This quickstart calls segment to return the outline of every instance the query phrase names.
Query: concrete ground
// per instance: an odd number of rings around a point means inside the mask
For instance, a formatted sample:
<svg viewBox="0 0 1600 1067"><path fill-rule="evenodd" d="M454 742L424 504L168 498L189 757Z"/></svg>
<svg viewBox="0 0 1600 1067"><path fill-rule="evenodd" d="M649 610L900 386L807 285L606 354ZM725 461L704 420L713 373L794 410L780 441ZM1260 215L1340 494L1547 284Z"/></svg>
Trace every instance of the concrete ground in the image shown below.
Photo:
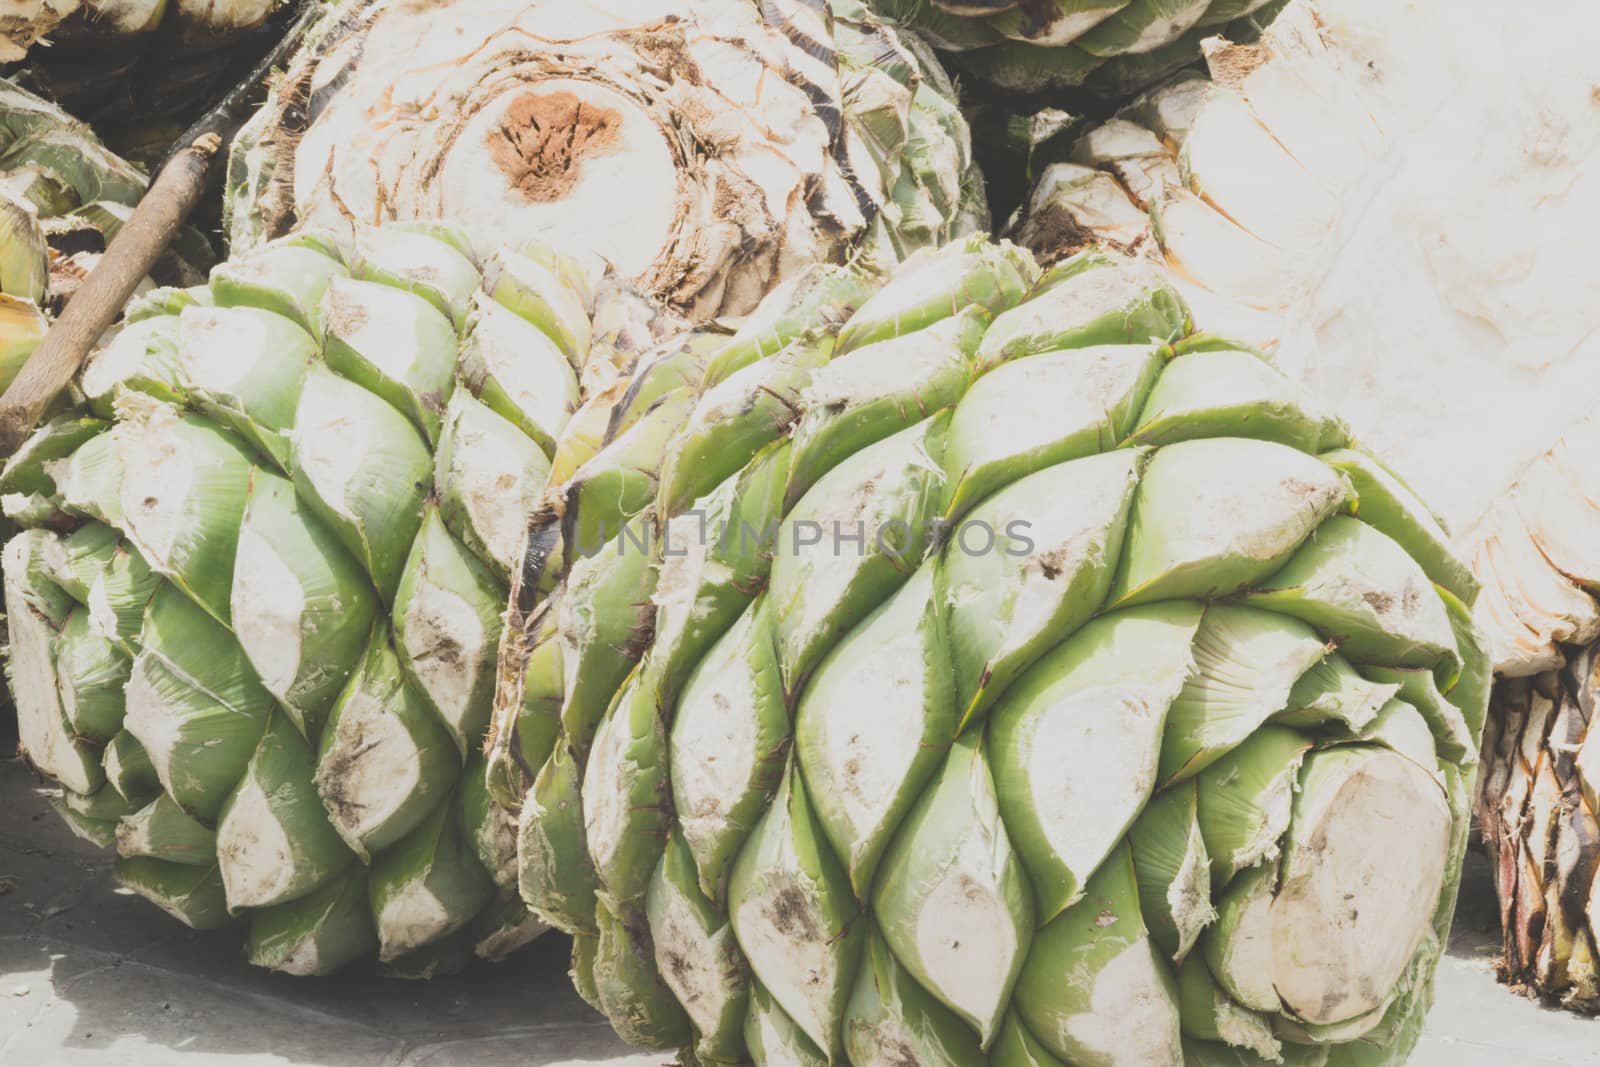
<svg viewBox="0 0 1600 1067"><path fill-rule="evenodd" d="M111 882L109 854L73 837L44 802L41 783L16 760L0 761L0 1066L19 1067L172 1067L298 1065L309 1067L657 1067L671 1057L630 1051L567 986L565 942L550 936L507 963L475 966L461 975L426 983L387 979L359 971L328 979L297 979L253 969L239 956L237 932L194 933ZM1427 1033L1412 1063L1426 1067L1550 1067L1600 1063L1600 1021L1582 1020L1513 995L1495 984L1491 967L1498 940L1491 888L1480 860L1470 872Z"/></svg>

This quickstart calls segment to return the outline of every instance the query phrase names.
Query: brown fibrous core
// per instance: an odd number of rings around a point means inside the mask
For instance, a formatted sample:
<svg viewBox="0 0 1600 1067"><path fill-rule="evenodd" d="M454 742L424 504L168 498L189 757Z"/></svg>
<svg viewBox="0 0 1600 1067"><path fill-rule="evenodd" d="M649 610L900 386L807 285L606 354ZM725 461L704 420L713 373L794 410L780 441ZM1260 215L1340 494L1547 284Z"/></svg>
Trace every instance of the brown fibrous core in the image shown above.
<svg viewBox="0 0 1600 1067"><path fill-rule="evenodd" d="M519 192L532 202L552 202L564 198L576 184L584 159L605 153L615 144L623 120L620 113L585 102L569 91L541 93L525 92L510 104L497 127L486 138L492 159Z"/></svg>

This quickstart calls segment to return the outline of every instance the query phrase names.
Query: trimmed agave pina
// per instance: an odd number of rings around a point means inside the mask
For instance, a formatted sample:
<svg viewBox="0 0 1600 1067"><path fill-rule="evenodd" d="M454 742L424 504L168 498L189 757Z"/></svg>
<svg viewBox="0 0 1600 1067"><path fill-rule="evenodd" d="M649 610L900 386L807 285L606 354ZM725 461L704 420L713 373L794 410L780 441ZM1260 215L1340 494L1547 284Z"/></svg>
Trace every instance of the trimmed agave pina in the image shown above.
<svg viewBox="0 0 1600 1067"><path fill-rule="evenodd" d="M558 442L552 470L571 471L540 499L513 579L487 767L489 792L518 816L519 892L537 917L573 935L576 986L630 1042L718 1062L967 1064L1329 1062L1354 1054L1398 1065L1413 1045L1453 905L1490 666L1468 611L1477 586L1434 540L1427 511L1352 444L1347 427L1257 352L1196 329L1188 306L1150 264L1087 252L1042 273L1020 248L974 239L913 256L902 271L857 287L818 280L776 291L734 335L695 335L645 362L605 395L610 441L592 452L587 435ZM1417 816L1420 858L1395 847L1394 827ZM729 527L774 534L752 543L717 536ZM624 531L592 552L595 530ZM1344 913L1312 913L1350 895Z"/></svg>
<svg viewBox="0 0 1600 1067"><path fill-rule="evenodd" d="M697 320L749 312L769 289L816 263L836 261L859 245L885 262L987 225L981 180L971 162L970 134L953 101L954 89L925 45L853 0L785 0L755 6L746 0L606 0L531 5L519 0L471 0L447 6L336 4L234 149L230 213L234 248L242 249L300 226L340 229L390 218L450 219L484 251L535 237L576 257L595 256ZM320 105L309 116L299 104L316 94Z"/></svg>
<svg viewBox="0 0 1600 1067"><path fill-rule="evenodd" d="M397 974L435 974L472 956L509 954L545 928L516 896L516 819L489 801L482 755L508 578L519 558L523 518L551 471L551 448L571 418L591 355L613 376L686 325L605 272L535 246L507 250L503 266L473 261L458 230L435 226L359 233L349 241L300 234L217 268L208 286L155 292L137 302L82 375L84 407L49 420L0 472L0 493L30 525L5 550L21 740L28 759L67 788L56 805L78 833L118 849L117 878L196 928L245 923L249 958L294 973L326 973L373 953ZM475 331L485 321L499 338L538 336L533 371L485 360ZM531 411L516 398L539 394Z"/></svg>

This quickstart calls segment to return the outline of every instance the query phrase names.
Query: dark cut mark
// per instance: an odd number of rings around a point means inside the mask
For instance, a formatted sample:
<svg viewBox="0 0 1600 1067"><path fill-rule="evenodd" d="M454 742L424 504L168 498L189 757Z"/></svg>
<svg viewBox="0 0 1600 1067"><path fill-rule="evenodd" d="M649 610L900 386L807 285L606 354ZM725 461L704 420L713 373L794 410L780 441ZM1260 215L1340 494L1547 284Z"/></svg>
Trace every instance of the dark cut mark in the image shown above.
<svg viewBox="0 0 1600 1067"><path fill-rule="evenodd" d="M787 886L773 895L765 910L767 918L777 932L793 941L810 943L822 940L822 931L805 895L795 886Z"/></svg>
<svg viewBox="0 0 1600 1067"><path fill-rule="evenodd" d="M538 604L539 588L544 576L551 566L553 553L563 542L560 523L547 513L540 511L530 518L520 567L514 592L514 602L517 611L525 616L531 615Z"/></svg>
<svg viewBox="0 0 1600 1067"><path fill-rule="evenodd" d="M547 203L564 199L577 184L584 160L608 152L615 146L623 122L621 113L585 102L569 90L543 93L527 91L516 97L486 139L492 160L514 187L530 202Z"/></svg>
<svg viewBox="0 0 1600 1067"><path fill-rule="evenodd" d="M779 28L792 43L823 64L834 68L837 64L837 54L830 42L816 39L796 21L794 12L809 10L826 33L831 33L833 22L832 12L826 0L761 0L761 14L764 21Z"/></svg>
<svg viewBox="0 0 1600 1067"><path fill-rule="evenodd" d="M1012 2L1004 2L993 4L993 9L996 13L1012 8L1016 8L1021 17L1021 28L1023 36L1032 39L1039 37L1048 31L1062 13L1057 0L1012 0Z"/></svg>
<svg viewBox="0 0 1600 1067"><path fill-rule="evenodd" d="M642 353L637 357L631 370L629 383L618 402L611 408L602 442L602 448L612 443L626 429L623 425L642 391L653 384L649 372L654 368L688 351L690 335L668 339L654 346L650 352ZM674 389L663 391L632 424L642 420L677 391ZM680 375L681 384L695 384L684 378Z"/></svg>
<svg viewBox="0 0 1600 1067"><path fill-rule="evenodd" d="M820 42L796 23L792 11L809 9L817 11L823 27L831 27L834 20L822 0L762 0L762 19L770 26L775 27L801 51L837 74L838 70L838 54L830 43ZM783 77L807 96L827 132L827 138L837 148L845 130L845 106L836 88L820 85L796 70L786 70Z"/></svg>

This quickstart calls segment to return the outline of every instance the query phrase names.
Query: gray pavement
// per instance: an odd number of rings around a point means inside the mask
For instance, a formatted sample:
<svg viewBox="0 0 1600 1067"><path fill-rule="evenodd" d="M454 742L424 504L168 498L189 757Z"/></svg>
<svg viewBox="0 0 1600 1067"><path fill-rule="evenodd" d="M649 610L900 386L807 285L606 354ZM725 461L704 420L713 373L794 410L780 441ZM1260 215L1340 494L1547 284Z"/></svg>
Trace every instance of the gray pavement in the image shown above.
<svg viewBox="0 0 1600 1067"><path fill-rule="evenodd" d="M425 983L388 979L358 969L330 979L296 979L251 968L238 953L238 932L195 933L111 883L109 854L71 836L44 801L44 784L16 760L0 761L0 1064L4 1067L279 1067L284 1064L311 1067L657 1067L671 1057L630 1051L567 986L564 941L549 936L507 963L476 965L460 975ZM1491 889L1480 861L1470 870L1450 954L1442 968L1437 1006L1413 1063L1427 1067L1545 1067L1600 1064L1600 1021L1579 1019L1514 995L1495 984L1491 967L1498 940Z"/></svg>

